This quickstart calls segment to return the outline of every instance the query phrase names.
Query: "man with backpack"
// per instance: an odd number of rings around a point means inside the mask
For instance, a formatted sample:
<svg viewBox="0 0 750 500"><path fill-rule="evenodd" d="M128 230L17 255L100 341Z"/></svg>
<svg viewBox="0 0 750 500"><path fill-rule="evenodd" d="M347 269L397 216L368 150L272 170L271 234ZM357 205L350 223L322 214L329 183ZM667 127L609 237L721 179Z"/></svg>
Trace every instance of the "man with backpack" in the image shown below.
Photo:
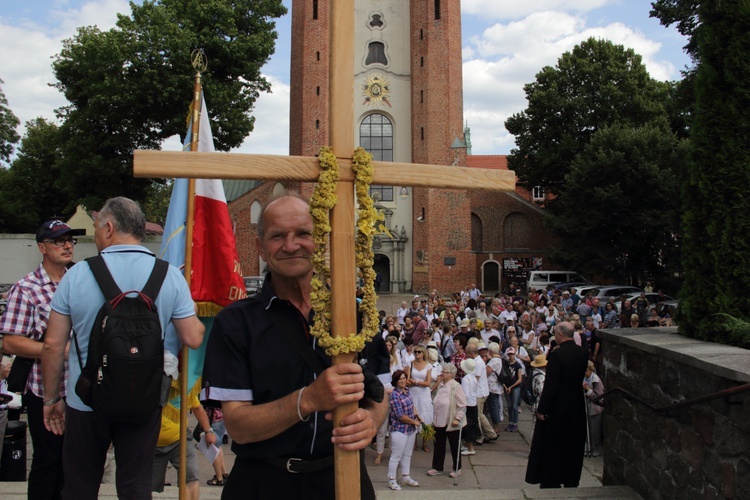
<svg viewBox="0 0 750 500"><path fill-rule="evenodd" d="M135 202L123 197L109 199L95 218L95 243L101 255L80 263L69 271L61 282L51 304L52 310L42 353L42 370L44 386L44 424L53 434L67 434L63 447L65 483L61 496L68 499L95 499L98 495L107 449L114 443L117 463L116 485L119 498L150 498L154 455L161 420L160 389L155 389L153 381L162 388L164 341L170 344L180 341L194 349L202 344L204 328L195 314L195 306L185 279L177 268L165 265L140 243L145 235L145 217ZM71 328L74 332L74 340L71 344L66 400L61 399L59 385ZM175 328L177 338L163 336L170 321ZM112 289L121 293L112 297ZM156 354L161 350L161 362Z"/></svg>

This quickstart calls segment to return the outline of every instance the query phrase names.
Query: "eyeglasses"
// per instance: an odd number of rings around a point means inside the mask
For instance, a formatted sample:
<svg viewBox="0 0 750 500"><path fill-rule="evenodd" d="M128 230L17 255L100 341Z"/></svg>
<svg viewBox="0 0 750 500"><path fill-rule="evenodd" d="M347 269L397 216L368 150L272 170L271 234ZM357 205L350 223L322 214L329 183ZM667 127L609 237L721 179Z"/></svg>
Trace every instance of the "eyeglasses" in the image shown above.
<svg viewBox="0 0 750 500"><path fill-rule="evenodd" d="M77 239L75 238L57 238L53 240L46 239L48 240L43 240L43 242L53 244L58 247L64 247L65 245L69 243L74 247L77 243Z"/></svg>

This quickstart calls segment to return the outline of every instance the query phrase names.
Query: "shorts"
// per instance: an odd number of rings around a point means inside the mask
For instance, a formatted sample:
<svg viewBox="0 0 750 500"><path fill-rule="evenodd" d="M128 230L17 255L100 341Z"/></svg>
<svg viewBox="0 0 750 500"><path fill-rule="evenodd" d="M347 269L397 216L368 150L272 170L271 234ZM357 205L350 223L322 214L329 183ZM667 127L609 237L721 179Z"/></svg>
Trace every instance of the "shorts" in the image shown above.
<svg viewBox="0 0 750 500"><path fill-rule="evenodd" d="M217 440L216 443L220 447L223 442L223 438L226 434L226 428L223 418L222 420L211 423L211 427L216 435Z"/></svg>
<svg viewBox="0 0 750 500"><path fill-rule="evenodd" d="M166 446L156 447L153 470L152 483L152 491L160 493L164 491L164 485L167 468L167 464L171 463L175 470L179 472L180 462L179 456L180 452L179 441ZM198 464L192 437L188 436L186 445L187 449L186 457L187 465L186 483L199 480Z"/></svg>

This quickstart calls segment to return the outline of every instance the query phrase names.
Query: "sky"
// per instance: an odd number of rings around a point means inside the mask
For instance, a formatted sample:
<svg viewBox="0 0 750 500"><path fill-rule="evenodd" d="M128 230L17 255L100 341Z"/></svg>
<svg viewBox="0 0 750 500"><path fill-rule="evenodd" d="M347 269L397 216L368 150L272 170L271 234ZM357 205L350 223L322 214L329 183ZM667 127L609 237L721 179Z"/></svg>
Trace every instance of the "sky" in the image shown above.
<svg viewBox="0 0 750 500"><path fill-rule="evenodd" d="M683 49L687 42L673 27L665 28L649 15L651 0L462 0L462 37L464 76L464 118L471 130L472 153L476 155L508 154L515 145L514 138L504 127L505 120L513 114L523 111L527 104L522 86L535 80L535 76L544 66L555 66L560 56L590 37L603 38L632 49L641 56L651 76L659 80L680 80L681 72L690 62ZM95 25L104 30L114 27L117 13L130 14L128 0L0 0L0 52L5 54L0 73L9 107L22 123L19 132L23 136L25 122L40 116L54 121L54 110L67 104L64 96L51 86L55 81L51 68L52 58L62 49L62 40L73 37L78 26ZM254 130L236 152L287 155L288 149L289 72L291 0L283 0L290 13L277 21L278 39L275 53L263 69L263 74L272 83L272 93L260 95L255 107L256 124ZM163 145L164 150L180 150L179 140L175 137Z"/></svg>

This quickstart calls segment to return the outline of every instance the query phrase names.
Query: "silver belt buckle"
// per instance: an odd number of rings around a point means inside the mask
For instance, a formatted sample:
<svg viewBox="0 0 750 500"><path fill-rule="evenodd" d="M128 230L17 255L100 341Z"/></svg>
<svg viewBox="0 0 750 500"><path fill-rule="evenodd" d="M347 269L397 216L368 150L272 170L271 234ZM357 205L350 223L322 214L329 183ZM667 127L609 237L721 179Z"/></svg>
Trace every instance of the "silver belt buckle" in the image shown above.
<svg viewBox="0 0 750 500"><path fill-rule="evenodd" d="M298 458L289 458L287 462L286 467L287 471L291 473L299 473L298 471L294 470L291 469L293 463L298 462L302 462L302 459Z"/></svg>

